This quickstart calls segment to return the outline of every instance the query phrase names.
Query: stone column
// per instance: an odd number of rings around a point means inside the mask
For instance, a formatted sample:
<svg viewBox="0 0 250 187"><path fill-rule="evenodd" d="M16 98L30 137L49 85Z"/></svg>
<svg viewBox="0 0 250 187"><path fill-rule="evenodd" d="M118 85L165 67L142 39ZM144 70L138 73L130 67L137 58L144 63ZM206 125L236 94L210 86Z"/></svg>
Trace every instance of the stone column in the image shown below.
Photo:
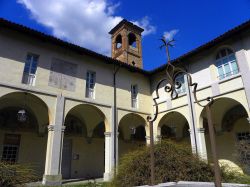
<svg viewBox="0 0 250 187"><path fill-rule="evenodd" d="M117 132L117 136L115 137L113 137L117 139L116 144L116 170L119 163L119 132Z"/></svg>
<svg viewBox="0 0 250 187"><path fill-rule="evenodd" d="M205 137L204 132L205 134L205 129L203 128L197 128L197 143L198 153L201 158L207 161L207 155L206 144Z"/></svg>
<svg viewBox="0 0 250 187"><path fill-rule="evenodd" d="M42 184L45 185L52 186L56 186L61 185L62 178L61 171L62 150L63 143L63 139L65 126L63 126L64 118L64 105L65 101L64 97L58 95L57 99L56 110L55 119L55 123L54 125L52 124L48 126L48 133L47 148L46 155L45 172L44 172Z"/></svg>
<svg viewBox="0 0 250 187"><path fill-rule="evenodd" d="M156 143L160 143L162 139L162 136L161 135L157 135L155 141L156 139Z"/></svg>
<svg viewBox="0 0 250 187"><path fill-rule="evenodd" d="M191 89L188 84L188 78L186 74L184 77L186 90L187 90L187 99L189 114L190 117L189 128L191 144L192 151L195 155L196 154L198 149L197 147L198 142L196 134L197 134L197 124L195 118L196 120L195 106L194 101L194 97Z"/></svg>
<svg viewBox="0 0 250 187"><path fill-rule="evenodd" d="M150 146L150 136L147 136L145 137L146 141L146 145L149 146Z"/></svg>
<svg viewBox="0 0 250 187"><path fill-rule="evenodd" d="M112 139L111 137L112 133L110 132L106 132L104 133L105 137L105 172L103 177L104 179L104 181L109 181L111 180L113 176L112 173L113 175L112 169L113 171L113 166L112 162L113 158L112 151Z"/></svg>
<svg viewBox="0 0 250 187"><path fill-rule="evenodd" d="M248 107L250 110L250 71L249 66L245 52L245 50L243 49L240 50L235 53L235 55L237 59L237 64L238 62L240 72L242 76L242 79L245 90L246 95L248 103Z"/></svg>
<svg viewBox="0 0 250 187"><path fill-rule="evenodd" d="M195 154L196 152L196 148L195 135L193 129L189 129L191 143L192 153Z"/></svg>

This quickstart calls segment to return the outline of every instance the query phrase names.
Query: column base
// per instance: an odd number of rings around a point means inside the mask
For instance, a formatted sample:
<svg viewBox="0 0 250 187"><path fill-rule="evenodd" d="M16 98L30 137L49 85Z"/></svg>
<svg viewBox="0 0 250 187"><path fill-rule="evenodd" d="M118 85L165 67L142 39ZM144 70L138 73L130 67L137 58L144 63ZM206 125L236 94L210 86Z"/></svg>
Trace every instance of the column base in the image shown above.
<svg viewBox="0 0 250 187"><path fill-rule="evenodd" d="M62 175L43 175L42 185L43 183L43 185L52 186L61 186L62 182Z"/></svg>
<svg viewBox="0 0 250 187"><path fill-rule="evenodd" d="M106 171L103 175L103 179L106 183L107 182L111 181L113 176L112 173L106 173Z"/></svg>

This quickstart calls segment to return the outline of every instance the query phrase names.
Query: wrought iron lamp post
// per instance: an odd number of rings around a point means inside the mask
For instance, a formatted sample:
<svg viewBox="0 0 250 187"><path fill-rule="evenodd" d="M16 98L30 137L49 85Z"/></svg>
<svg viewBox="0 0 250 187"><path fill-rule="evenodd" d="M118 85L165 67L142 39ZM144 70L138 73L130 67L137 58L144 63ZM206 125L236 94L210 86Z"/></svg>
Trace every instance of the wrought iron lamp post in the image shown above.
<svg viewBox="0 0 250 187"><path fill-rule="evenodd" d="M169 46L173 47L173 44L174 40L167 41L164 37L160 40L164 43L163 44L160 48L165 48L166 50L167 57L166 74L166 78L161 79L158 83L156 87L156 97L152 99L155 105L155 111L153 116L148 116L147 119L148 123L149 121L150 133L150 158L151 180L151 185L155 185L155 177L154 154L154 141L153 126L153 122L157 119L159 111L158 110L158 105L157 101L160 97L159 92L160 85L164 82L166 82L166 86L164 88L165 92L169 92L172 99L176 99L178 98L178 94L177 89L178 89L182 86L181 82L176 81L176 78L181 75L186 75L187 77L187 83L188 87L193 88L193 94L195 102L196 103L200 106L206 109L206 112L208 120L209 133L212 152L213 157L214 167L215 186L217 187L221 187L221 177L219 164L218 162L215 139L215 135L213 125L212 119L211 110L210 108L213 102L213 98L211 97L207 97L206 101L209 102L205 105L202 105L196 96L198 84L192 81L192 78L190 74L185 70L179 67L175 67L175 66L171 64L169 49Z"/></svg>

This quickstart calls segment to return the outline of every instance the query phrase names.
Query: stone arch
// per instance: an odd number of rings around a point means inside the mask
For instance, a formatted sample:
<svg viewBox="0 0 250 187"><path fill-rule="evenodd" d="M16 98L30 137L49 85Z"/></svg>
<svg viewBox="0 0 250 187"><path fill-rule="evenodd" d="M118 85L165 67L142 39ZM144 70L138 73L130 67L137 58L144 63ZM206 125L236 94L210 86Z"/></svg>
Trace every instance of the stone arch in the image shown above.
<svg viewBox="0 0 250 187"><path fill-rule="evenodd" d="M118 49L122 47L122 35L120 34L118 34L115 39L115 48Z"/></svg>
<svg viewBox="0 0 250 187"><path fill-rule="evenodd" d="M44 100L37 96L29 92L20 92L16 91L14 92L10 92L0 97L0 146L0 156L2 160L7 161L16 162L22 164L30 164L34 166L34 169L37 174L42 176L44 170L46 154L47 138L47 127L50 123L51 119L50 111L47 105ZM17 114L20 110L24 111L26 117L21 120L17 118ZM11 158L15 158L12 160L7 160ZM30 155L32 149L32 157ZM12 155L8 154L11 153Z"/></svg>
<svg viewBox="0 0 250 187"><path fill-rule="evenodd" d="M105 115L103 111L98 107L94 105L76 102L66 103L66 109L67 113L65 113L65 132L64 143L70 142L71 146L72 146L68 154L63 148L62 161L62 174L63 178L83 178L87 179L92 178L98 178L102 177L105 170L104 162L105 160L105 153L104 155L105 147L105 139L104 134L107 130L109 125ZM73 155L72 160L67 158ZM71 130L71 133L66 131Z"/></svg>
<svg viewBox="0 0 250 187"><path fill-rule="evenodd" d="M236 107L240 108L241 112L245 113L239 115L245 115L247 119L248 117L248 112L247 106L234 98L230 97L219 97L221 98L216 98L211 106L211 110L213 118L213 120L216 126L214 127L218 130L219 129L227 128L224 126L226 125L222 123L224 117L224 121L226 120L226 116L223 116L231 109L232 111L234 107ZM199 125L201 128L205 128L204 125L204 119L206 115L205 109L204 107L201 111L199 118ZM216 110L215 109L216 107L220 107ZM216 111L216 116L215 114ZM218 113L219 111L219 115ZM219 127L218 125L219 123Z"/></svg>
<svg viewBox="0 0 250 187"><path fill-rule="evenodd" d="M239 143L241 136L245 135L250 133L249 128L249 124L247 120L248 116L248 113L244 105L240 102L230 97L221 97L216 99L215 99L210 109L211 109L212 118L215 134L215 139L217 147L218 159L221 160L228 160L226 161L232 163L235 165L239 165L239 161L238 156L240 156L237 144ZM212 157L211 148L208 131L208 125L206 122L206 112L204 107L200 116L200 126L205 128L206 149L207 149L208 160L210 161Z"/></svg>
<svg viewBox="0 0 250 187"><path fill-rule="evenodd" d="M120 129L121 135L119 135L125 139L128 139L129 137L130 130L132 130L132 128L136 128L136 130L140 130L140 133L142 128L139 127L144 127L145 133L145 137L146 135L146 121L141 115L134 113L129 113L125 115L120 119L120 120L118 124L118 132Z"/></svg>
<svg viewBox="0 0 250 187"><path fill-rule="evenodd" d="M130 151L138 149L138 147L145 146L146 144L146 121L141 115L134 113L127 113L120 118L118 126L118 134L119 132L118 139L118 152L119 158L124 154L130 152Z"/></svg>
<svg viewBox="0 0 250 187"><path fill-rule="evenodd" d="M22 108L26 109L29 113L33 114L36 118L39 126L39 133L43 133L47 132L46 128L52 121L52 117L49 108L45 102L38 96L28 92L12 92L7 94L0 97L0 109L4 109L6 107L11 107Z"/></svg>
<svg viewBox="0 0 250 187"><path fill-rule="evenodd" d="M136 35L134 33L130 32L128 35L128 42L129 46L131 46L135 48L137 48L136 39L137 41Z"/></svg>
<svg viewBox="0 0 250 187"><path fill-rule="evenodd" d="M68 110L67 114L65 116L65 122L67 117L67 116L71 114L78 117L83 123L86 127L87 131L87 136L90 137L91 137L96 127L97 127L102 121L105 128L104 128L106 133L107 132L110 130L110 126L106 117L104 113L101 109L94 105L88 104L77 104ZM67 126L66 127L67 129Z"/></svg>
<svg viewBox="0 0 250 187"><path fill-rule="evenodd" d="M179 112L175 111L171 111L163 115L158 124L157 129L158 135L162 136L162 138L169 138L173 139L180 140L187 137L189 138L189 129L190 129L188 121L184 115Z"/></svg>

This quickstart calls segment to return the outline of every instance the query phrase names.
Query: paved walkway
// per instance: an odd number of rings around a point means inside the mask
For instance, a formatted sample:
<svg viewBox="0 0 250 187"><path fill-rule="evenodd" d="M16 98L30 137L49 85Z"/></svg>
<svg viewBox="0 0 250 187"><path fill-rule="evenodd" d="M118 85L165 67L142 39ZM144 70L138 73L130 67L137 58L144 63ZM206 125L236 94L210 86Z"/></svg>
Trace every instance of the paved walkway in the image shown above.
<svg viewBox="0 0 250 187"><path fill-rule="evenodd" d="M152 187L169 187L167 186L174 187L215 187L214 183L210 182L194 182L184 181L181 181L177 182L172 182L164 183L153 186L151 186ZM250 187L250 185L243 184L227 183L222 183L222 187ZM150 187L150 186L146 185L144 186L139 186L142 187Z"/></svg>
<svg viewBox="0 0 250 187"><path fill-rule="evenodd" d="M98 183L103 182L103 178L100 178L96 179L87 180L83 179L73 179L63 180L62 184L63 182L62 186L67 186L76 185L85 184L89 182L94 182L94 181ZM34 182L26 184L27 187L40 187L42 186L42 182L40 181L38 182Z"/></svg>

